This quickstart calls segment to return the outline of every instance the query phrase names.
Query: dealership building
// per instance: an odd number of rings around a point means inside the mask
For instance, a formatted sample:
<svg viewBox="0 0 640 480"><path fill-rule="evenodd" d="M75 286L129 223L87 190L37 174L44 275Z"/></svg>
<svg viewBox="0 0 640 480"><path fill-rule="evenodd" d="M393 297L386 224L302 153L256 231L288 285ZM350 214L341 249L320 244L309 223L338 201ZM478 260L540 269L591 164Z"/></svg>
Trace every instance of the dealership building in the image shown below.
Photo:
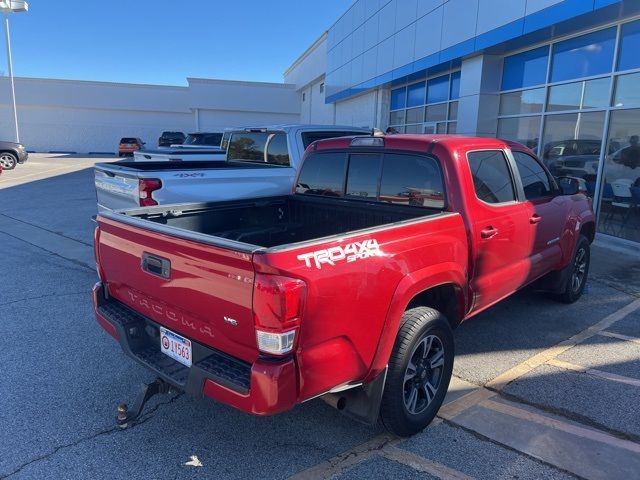
<svg viewBox="0 0 640 480"><path fill-rule="evenodd" d="M17 79L16 86L22 140L32 150L112 151L120 136L138 136L153 143L162 130L212 130L232 126L251 126L294 122L391 128L400 133L451 133L492 136L518 141L533 149L555 174L581 178L599 213L599 231L608 239L637 246L640 236L640 0L358 0L284 72L284 83L235 82L205 79L187 79L187 86L175 87L43 79ZM0 78L0 137L13 137L7 79Z"/></svg>
<svg viewBox="0 0 640 480"><path fill-rule="evenodd" d="M580 177L599 211L599 232L637 247L640 234L640 0L358 0L285 72L285 82L295 84L301 96L301 121L341 123L392 129L400 133L452 133L500 137L522 143L534 150L556 175Z"/></svg>

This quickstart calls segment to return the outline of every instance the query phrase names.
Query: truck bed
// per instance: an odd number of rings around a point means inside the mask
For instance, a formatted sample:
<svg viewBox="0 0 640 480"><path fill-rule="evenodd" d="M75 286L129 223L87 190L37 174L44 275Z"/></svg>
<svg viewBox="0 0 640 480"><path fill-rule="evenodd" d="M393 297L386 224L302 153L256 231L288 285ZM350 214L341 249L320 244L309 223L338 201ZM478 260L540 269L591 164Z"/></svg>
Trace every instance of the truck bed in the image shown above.
<svg viewBox="0 0 640 480"><path fill-rule="evenodd" d="M182 206L178 205L132 210L123 213L128 216L153 222L162 230L160 225L171 227L172 234L176 233L175 229L245 244L253 247L272 248L380 226L440 214L439 210L374 202L298 195L284 196L256 200Z"/></svg>
<svg viewBox="0 0 640 480"><path fill-rule="evenodd" d="M244 168L248 169L263 168L274 168L274 166L262 163L240 162L212 161L182 161L178 162L156 161L141 162L131 161L119 161L111 163L100 163L96 164L96 169L101 171L108 172L118 171L123 174L141 172L166 171L198 170L209 169L215 169L219 170L226 169L235 169Z"/></svg>

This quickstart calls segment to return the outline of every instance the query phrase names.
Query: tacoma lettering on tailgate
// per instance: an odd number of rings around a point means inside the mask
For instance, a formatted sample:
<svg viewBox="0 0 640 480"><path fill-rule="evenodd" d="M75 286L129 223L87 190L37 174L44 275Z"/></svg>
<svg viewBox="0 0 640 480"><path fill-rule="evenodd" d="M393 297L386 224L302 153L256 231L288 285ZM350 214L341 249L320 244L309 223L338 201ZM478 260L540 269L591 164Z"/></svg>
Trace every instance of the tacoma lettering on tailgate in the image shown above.
<svg viewBox="0 0 640 480"><path fill-rule="evenodd" d="M343 246L337 246L304 254L297 256L298 260L304 261L306 266L310 269L314 264L317 269L321 269L323 264L334 266L339 262L344 261L348 263L376 256L382 256L383 254L376 239L371 239L360 242L356 242Z"/></svg>

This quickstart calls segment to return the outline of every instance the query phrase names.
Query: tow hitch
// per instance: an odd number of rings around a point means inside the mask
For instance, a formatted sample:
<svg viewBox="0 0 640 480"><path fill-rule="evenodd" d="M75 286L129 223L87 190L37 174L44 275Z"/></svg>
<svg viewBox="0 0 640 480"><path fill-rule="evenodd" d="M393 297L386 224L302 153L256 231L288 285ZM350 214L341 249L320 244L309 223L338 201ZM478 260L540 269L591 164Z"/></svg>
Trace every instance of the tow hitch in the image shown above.
<svg viewBox="0 0 640 480"><path fill-rule="evenodd" d="M116 420L119 427L123 429L128 427L139 418L146 403L154 396L158 394L167 394L173 392L177 392L178 390L170 384L159 378L155 379L157 380L147 384L144 384L143 388L139 393L131 410L128 405L123 403L118 406L117 416Z"/></svg>

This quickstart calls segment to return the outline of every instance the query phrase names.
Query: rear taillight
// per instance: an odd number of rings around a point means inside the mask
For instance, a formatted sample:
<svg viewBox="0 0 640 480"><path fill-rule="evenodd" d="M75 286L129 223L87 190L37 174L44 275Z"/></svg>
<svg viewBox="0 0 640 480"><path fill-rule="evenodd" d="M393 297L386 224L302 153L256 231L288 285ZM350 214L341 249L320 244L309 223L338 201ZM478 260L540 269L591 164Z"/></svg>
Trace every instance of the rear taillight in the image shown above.
<svg viewBox="0 0 640 480"><path fill-rule="evenodd" d="M139 203L142 207L158 205L158 202L153 198L152 193L162 187L162 182L158 179L139 179Z"/></svg>
<svg viewBox="0 0 640 480"><path fill-rule="evenodd" d="M104 283L105 280L101 265L100 266L99 253L99 246L100 230L97 225L94 231L94 254L96 265L96 270L100 281Z"/></svg>
<svg viewBox="0 0 640 480"><path fill-rule="evenodd" d="M257 273L255 277L253 299L254 320L256 328L256 335L258 347L261 352L274 355L285 355L294 350L302 317L306 295L306 283L301 280L280 276Z"/></svg>

